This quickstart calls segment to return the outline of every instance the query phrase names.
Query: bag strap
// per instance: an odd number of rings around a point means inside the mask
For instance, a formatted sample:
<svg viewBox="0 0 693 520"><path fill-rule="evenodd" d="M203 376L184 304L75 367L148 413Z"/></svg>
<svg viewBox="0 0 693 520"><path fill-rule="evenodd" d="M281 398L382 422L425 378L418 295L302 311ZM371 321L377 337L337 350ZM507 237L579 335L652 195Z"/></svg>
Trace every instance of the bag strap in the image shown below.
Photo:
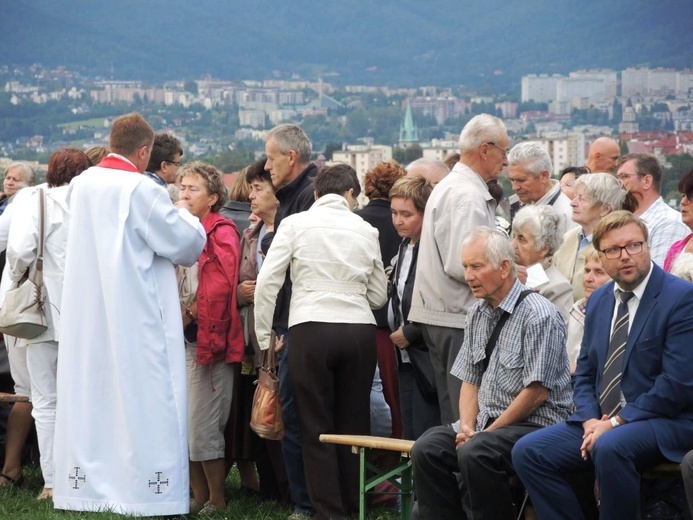
<svg viewBox="0 0 693 520"><path fill-rule="evenodd" d="M511 315L508 311L504 311L497 323L490 337L485 349L485 353L486 355L483 361L483 372L485 372L488 367L489 361L501 331L503 327ZM516 301L513 310L515 309L524 298L535 291L528 289L521 292Z"/></svg>
<svg viewBox="0 0 693 520"><path fill-rule="evenodd" d="M272 329L271 333L270 344L269 348L263 351L263 366L262 368L271 374L276 374L277 369L276 350L275 352L276 340L276 334Z"/></svg>
<svg viewBox="0 0 693 520"><path fill-rule="evenodd" d="M32 273L31 268L29 276L37 287L41 288L43 279L43 264L45 235L45 217L46 193L44 188L38 188L39 200L39 239L36 264Z"/></svg>

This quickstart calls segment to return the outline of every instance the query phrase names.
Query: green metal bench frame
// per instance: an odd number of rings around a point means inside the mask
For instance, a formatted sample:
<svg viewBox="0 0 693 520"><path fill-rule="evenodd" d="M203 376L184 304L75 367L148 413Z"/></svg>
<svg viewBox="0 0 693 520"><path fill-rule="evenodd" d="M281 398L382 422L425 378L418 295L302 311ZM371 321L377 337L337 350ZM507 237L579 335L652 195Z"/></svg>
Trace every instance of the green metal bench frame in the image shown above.
<svg viewBox="0 0 693 520"><path fill-rule="evenodd" d="M322 434L319 438L321 442L331 443L351 446L352 452L359 455L360 466L359 489L359 520L365 520L366 508L366 494L393 494L401 496L401 520L412 520L413 496L414 492L413 479L413 469L410 454L414 442L406 440L367 436ZM368 453L372 450L380 451L399 452L398 462L390 469L383 471L368 460ZM397 492L387 493L372 492L376 485L386 481L392 483L398 490ZM368 478L368 472L372 472L372 476Z"/></svg>

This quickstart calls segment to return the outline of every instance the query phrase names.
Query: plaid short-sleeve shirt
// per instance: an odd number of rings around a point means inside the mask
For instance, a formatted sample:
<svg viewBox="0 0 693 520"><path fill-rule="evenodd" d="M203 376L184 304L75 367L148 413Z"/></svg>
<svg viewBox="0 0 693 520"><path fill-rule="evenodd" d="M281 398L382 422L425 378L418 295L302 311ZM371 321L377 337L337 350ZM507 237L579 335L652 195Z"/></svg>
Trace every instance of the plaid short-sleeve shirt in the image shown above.
<svg viewBox="0 0 693 520"><path fill-rule="evenodd" d="M515 307L519 294L526 289L517 279L509 292L498 307L494 309L489 303L483 300L477 302L469 311L464 342L451 370L451 374L466 382L479 387L478 399L479 409L476 426L477 431L483 429L488 419L499 417L523 389L535 382L539 382L550 391L546 401L525 420L546 426L566 420L572 405L572 393L566 345L566 334L564 321L558 309L549 301L537 293L530 294ZM486 345L504 310L511 313L501 332L490 358L487 370L483 372Z"/></svg>

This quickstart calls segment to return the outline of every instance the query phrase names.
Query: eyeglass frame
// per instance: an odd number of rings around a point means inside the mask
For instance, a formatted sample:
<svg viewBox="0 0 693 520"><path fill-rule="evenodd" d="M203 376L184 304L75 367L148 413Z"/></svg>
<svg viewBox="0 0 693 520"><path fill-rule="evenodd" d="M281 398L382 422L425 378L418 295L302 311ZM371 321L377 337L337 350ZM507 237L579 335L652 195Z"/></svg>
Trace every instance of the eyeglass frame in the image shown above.
<svg viewBox="0 0 693 520"><path fill-rule="evenodd" d="M642 174L635 172L637 173L626 173L616 174L616 178L620 181L622 182L626 179L628 179L635 176L641 177L645 176Z"/></svg>
<svg viewBox="0 0 693 520"><path fill-rule="evenodd" d="M165 160L162 162L167 162L167 163L175 165L176 167L180 167L183 164L182 161L177 161Z"/></svg>
<svg viewBox="0 0 693 520"><path fill-rule="evenodd" d="M641 254L643 250L643 245L647 241L636 241L628 243L624 246L613 246L604 250L599 250L600 253L604 254L605 258L612 260L618 259L622 257L623 249L631 256L635 256ZM637 251L630 251L628 250L634 246L636 246ZM613 255L616 251L618 249L618 254L614 256Z"/></svg>
<svg viewBox="0 0 693 520"><path fill-rule="evenodd" d="M511 150L510 149L506 149L498 145L494 142L486 142L485 144L491 145L495 147L500 150L503 154L506 159Z"/></svg>

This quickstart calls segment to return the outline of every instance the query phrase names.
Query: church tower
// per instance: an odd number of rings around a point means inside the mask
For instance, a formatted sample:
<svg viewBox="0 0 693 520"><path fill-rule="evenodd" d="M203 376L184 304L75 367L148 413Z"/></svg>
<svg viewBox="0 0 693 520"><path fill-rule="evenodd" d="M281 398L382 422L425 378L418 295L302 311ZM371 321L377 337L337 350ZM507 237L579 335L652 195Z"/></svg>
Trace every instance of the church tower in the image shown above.
<svg viewBox="0 0 693 520"><path fill-rule="evenodd" d="M400 148L406 148L419 142L418 130L414 122L410 103L408 103L406 108L404 120L400 127L400 135L398 144Z"/></svg>

